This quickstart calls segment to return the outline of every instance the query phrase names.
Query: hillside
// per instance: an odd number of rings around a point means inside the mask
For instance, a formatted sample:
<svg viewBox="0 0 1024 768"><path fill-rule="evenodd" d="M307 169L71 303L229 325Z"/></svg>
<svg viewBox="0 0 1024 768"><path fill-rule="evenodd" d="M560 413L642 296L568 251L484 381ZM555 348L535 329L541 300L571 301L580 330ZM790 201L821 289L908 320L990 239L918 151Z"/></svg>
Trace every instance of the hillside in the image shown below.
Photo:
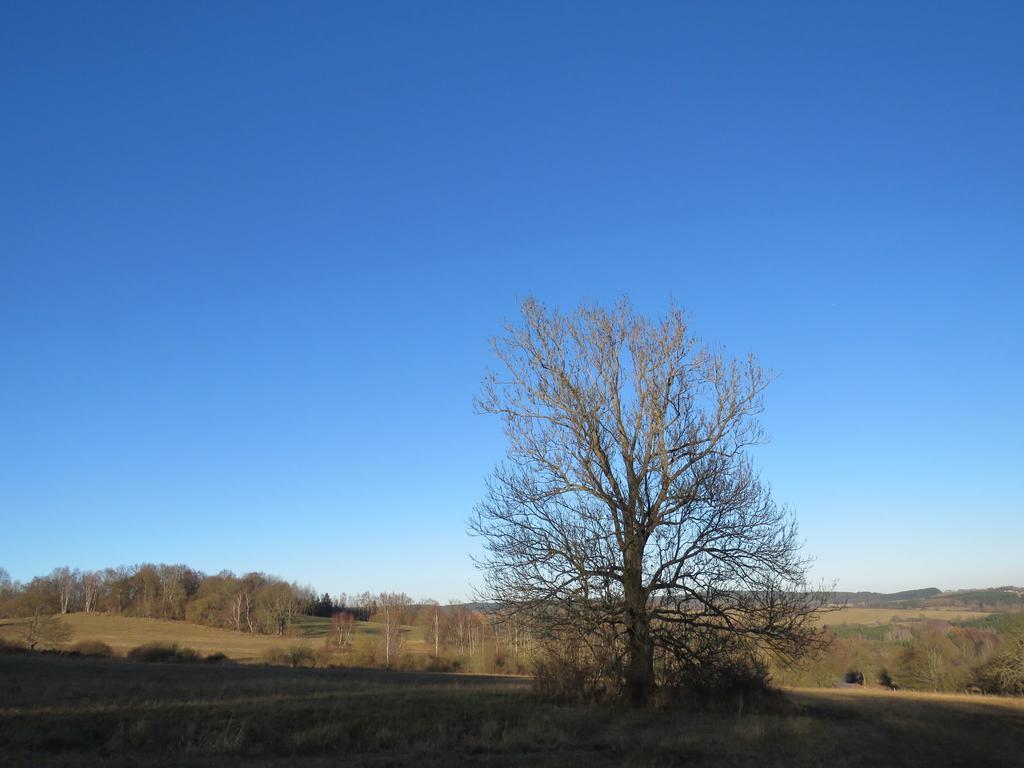
<svg viewBox="0 0 1024 768"><path fill-rule="evenodd" d="M92 613L75 613L62 617L74 631L72 642L94 640L106 643L118 654L123 654L134 648L147 643L174 643L194 649L203 655L219 652L238 662L260 662L267 651L285 649L299 644L314 650L323 647L331 624L330 620L313 617L302 617L293 624L293 634L287 637L242 633L208 627L181 621L168 621L144 618L129 618L112 615ZM0 638L15 641L20 639L23 619L0 619ZM380 636L381 625L369 622L356 622L355 637L369 639ZM407 627L408 649L415 650L421 643L416 630Z"/></svg>
<svg viewBox="0 0 1024 768"><path fill-rule="evenodd" d="M934 587L903 591L892 593L883 593L863 591L857 592L835 592L832 599L836 604L867 607L879 607L895 603L902 603L912 601L924 601L942 594L941 590Z"/></svg>

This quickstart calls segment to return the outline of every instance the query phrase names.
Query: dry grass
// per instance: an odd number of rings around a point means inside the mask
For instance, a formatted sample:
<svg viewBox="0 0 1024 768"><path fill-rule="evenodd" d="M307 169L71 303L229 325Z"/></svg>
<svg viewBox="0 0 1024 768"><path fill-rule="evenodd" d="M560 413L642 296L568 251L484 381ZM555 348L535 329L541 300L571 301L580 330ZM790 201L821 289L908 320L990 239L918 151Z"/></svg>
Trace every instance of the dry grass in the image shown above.
<svg viewBox="0 0 1024 768"><path fill-rule="evenodd" d="M1024 738L1024 704L1005 700L826 690L789 691L771 711L691 712L671 710L639 711L607 707L561 706L534 701L527 681L506 678L237 666L134 664L121 661L20 655L0 657L0 763L5 766L232 766L468 766L735 766L857 767L1020 766Z"/></svg>
<svg viewBox="0 0 1024 768"><path fill-rule="evenodd" d="M795 688L787 689L787 694L795 698L812 697L816 700L831 700L853 706L867 706L872 707L892 705L911 709L915 704L938 704L953 709L961 708L965 711L974 711L978 708L993 707L1010 710L1020 715L1024 715L1024 698L992 695L912 691L906 690L894 691L879 687L856 687L845 688Z"/></svg>
<svg viewBox="0 0 1024 768"><path fill-rule="evenodd" d="M219 651L234 661L248 663L261 661L268 650L285 650L295 645L305 646L313 650L322 648L330 625L330 620L304 616L293 628L293 636L284 638L267 635L254 635L201 626L186 622L139 618L128 618L103 614L74 613L62 618L74 629L73 642L96 641L105 643L121 656L134 648L149 643L176 643L180 646L195 649L202 657ZM20 640L23 620L19 619L0 620L0 639ZM380 625L360 622L356 630L357 636L364 637L380 634Z"/></svg>
<svg viewBox="0 0 1024 768"><path fill-rule="evenodd" d="M988 612L974 611L959 609L913 609L848 607L837 611L821 613L818 618L820 623L831 626L844 625L874 625L903 622L924 619L952 621L963 621L983 618L992 614Z"/></svg>
<svg viewBox="0 0 1024 768"><path fill-rule="evenodd" d="M194 649L203 656L219 652L238 662L246 663L261 662L269 651L283 651L299 644L313 650L322 648L331 624L327 618L301 617L294 623L292 636L284 638L266 635L254 635L195 625L187 622L123 617L113 615L76 613L63 617L74 630L73 642L96 641L107 643L118 655L123 655L133 648L147 643L176 643L180 646ZM819 621L830 626L847 625L875 625L929 618L953 621L985 617L987 613L952 609L941 610L845 608L820 615ZM423 656L429 652L418 628L408 627L405 632L404 653ZM23 619L0 620L0 639L20 640ZM355 638L365 641L380 635L381 625L359 621Z"/></svg>

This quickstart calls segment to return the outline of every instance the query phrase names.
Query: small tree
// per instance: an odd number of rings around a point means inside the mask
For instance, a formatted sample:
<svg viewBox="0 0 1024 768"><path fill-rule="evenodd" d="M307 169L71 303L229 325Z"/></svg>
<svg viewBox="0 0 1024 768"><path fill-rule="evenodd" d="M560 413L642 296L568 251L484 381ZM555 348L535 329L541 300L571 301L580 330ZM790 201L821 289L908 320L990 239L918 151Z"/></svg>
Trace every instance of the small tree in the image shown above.
<svg viewBox="0 0 1024 768"><path fill-rule="evenodd" d="M429 599L420 600L420 607L416 616L416 624L422 627L425 644L432 650L433 655L436 659L440 655L442 617L443 609L437 601Z"/></svg>
<svg viewBox="0 0 1024 768"><path fill-rule="evenodd" d="M83 573L81 577L82 597L83 610L87 613L91 612L96 608L103 584L103 573L99 571L88 571Z"/></svg>
<svg viewBox="0 0 1024 768"><path fill-rule="evenodd" d="M73 635L72 627L55 616L44 612L40 606L26 621L23 630L23 638L30 650L35 650L38 644L50 646L63 644L71 639Z"/></svg>
<svg viewBox="0 0 1024 768"><path fill-rule="evenodd" d="M80 577L79 571L63 566L53 570L49 576L58 599L61 614L67 614L73 607L72 603L75 597Z"/></svg>
<svg viewBox="0 0 1024 768"><path fill-rule="evenodd" d="M958 649L941 627L927 625L915 633L913 641L900 657L898 679L901 685L921 690L944 691L952 691L960 688L969 680L970 672Z"/></svg>
<svg viewBox="0 0 1024 768"><path fill-rule="evenodd" d="M351 612L345 611L335 612L332 618L332 622L331 639L338 649L343 652L347 651L351 648L356 624L355 617Z"/></svg>
<svg viewBox="0 0 1024 768"><path fill-rule="evenodd" d="M406 615L411 604L410 598L404 593L389 593L385 592L378 595L376 599L378 610L377 618L383 625L383 634L382 641L384 653L385 667L390 668L397 660L403 644L403 639L401 625L405 623Z"/></svg>
<svg viewBox="0 0 1024 768"><path fill-rule="evenodd" d="M988 687L995 692L1014 695L1024 695L1024 630L1018 630L1005 639L1003 649L999 654L987 667L985 676Z"/></svg>

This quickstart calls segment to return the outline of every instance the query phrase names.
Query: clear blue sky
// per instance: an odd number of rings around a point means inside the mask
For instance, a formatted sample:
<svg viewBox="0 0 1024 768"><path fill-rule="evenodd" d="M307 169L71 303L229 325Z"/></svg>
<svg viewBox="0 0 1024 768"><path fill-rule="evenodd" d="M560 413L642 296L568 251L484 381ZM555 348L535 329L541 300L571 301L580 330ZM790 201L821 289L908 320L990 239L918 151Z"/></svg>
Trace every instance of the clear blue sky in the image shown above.
<svg viewBox="0 0 1024 768"><path fill-rule="evenodd" d="M471 400L490 361L487 342L529 293L559 307L629 295L641 311L662 312L673 296L690 312L696 332L738 354L753 351L780 375L769 391L765 422L774 439L754 457L779 499L795 508L817 575L850 590L1024 584L1024 361L1024 7L1019 3L407 3L261 3L7 3L0 15L0 563L22 580L65 563L85 568L145 561L185 562L207 571L263 569L331 592L396 589L444 600L467 596L474 576L465 521L503 447L499 423L472 413Z"/></svg>

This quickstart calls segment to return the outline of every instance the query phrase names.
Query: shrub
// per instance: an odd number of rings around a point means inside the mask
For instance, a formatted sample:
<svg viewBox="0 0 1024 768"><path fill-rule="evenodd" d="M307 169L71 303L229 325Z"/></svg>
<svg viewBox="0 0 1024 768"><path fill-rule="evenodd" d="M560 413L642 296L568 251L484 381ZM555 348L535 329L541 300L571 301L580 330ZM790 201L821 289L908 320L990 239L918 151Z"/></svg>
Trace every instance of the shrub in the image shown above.
<svg viewBox="0 0 1024 768"><path fill-rule="evenodd" d="M702 708L721 709L750 709L766 703L771 696L769 676L765 666L758 658L739 655L683 669L678 675L676 684L671 688L671 698L674 702L694 703Z"/></svg>
<svg viewBox="0 0 1024 768"><path fill-rule="evenodd" d="M28 649L23 644L6 640L7 639L0 638L0 654L16 654L27 653Z"/></svg>
<svg viewBox="0 0 1024 768"><path fill-rule="evenodd" d="M316 658L312 649L304 645L297 645L290 645L286 652L289 663L292 667L311 666L315 666Z"/></svg>
<svg viewBox="0 0 1024 768"><path fill-rule="evenodd" d="M85 657L103 657L108 658L114 655L113 649L104 642L96 640L83 640L73 645L68 651L72 654Z"/></svg>
<svg viewBox="0 0 1024 768"><path fill-rule="evenodd" d="M266 648L260 656L264 664L279 666L284 666L289 664L286 652L282 649L276 648Z"/></svg>
<svg viewBox="0 0 1024 768"><path fill-rule="evenodd" d="M950 691L961 690L969 680L970 674L960 651L941 630L930 627L916 634L913 642L901 655L899 661L898 678L901 685L919 690Z"/></svg>
<svg viewBox="0 0 1024 768"><path fill-rule="evenodd" d="M329 651L325 649L317 649L311 650L312 658L312 666L320 668L326 668L331 666L335 666L334 661L334 655Z"/></svg>
<svg viewBox="0 0 1024 768"><path fill-rule="evenodd" d="M207 663L214 664L227 663L231 661L228 656L221 652L216 652L206 656L205 661Z"/></svg>
<svg viewBox="0 0 1024 768"><path fill-rule="evenodd" d="M887 669L883 668L879 673L878 678L878 683L887 688L893 690L897 689L897 683Z"/></svg>
<svg viewBox="0 0 1024 768"><path fill-rule="evenodd" d="M268 648L263 652L262 657L264 663L272 665L298 667L311 666L317 666L319 659L312 649L305 645L295 644L285 649L277 648Z"/></svg>
<svg viewBox="0 0 1024 768"><path fill-rule="evenodd" d="M70 640L73 635L73 628L64 621L55 616L43 613L38 610L26 620L22 630L25 643L30 650L35 650L37 645L51 646L60 645Z"/></svg>
<svg viewBox="0 0 1024 768"><path fill-rule="evenodd" d="M453 672L453 666L450 660L444 657L440 657L428 656L424 662L423 671L430 672Z"/></svg>
<svg viewBox="0 0 1024 768"><path fill-rule="evenodd" d="M127 658L132 661L152 663L187 663L199 661L199 654L193 649L185 647L180 647L175 643L163 643L155 642L136 647L127 653Z"/></svg>
<svg viewBox="0 0 1024 768"><path fill-rule="evenodd" d="M986 688L994 692L1013 695L1024 695L1024 631L1019 631L1010 637L1001 653L982 670L981 676Z"/></svg>
<svg viewBox="0 0 1024 768"><path fill-rule="evenodd" d="M534 690L541 698L558 701L574 701L595 702L607 697L608 679L602 666L591 655L573 643L559 644L551 643L534 659Z"/></svg>
<svg viewBox="0 0 1024 768"><path fill-rule="evenodd" d="M351 665L357 667L372 667L378 665L377 645L372 638L357 636L352 645L349 657Z"/></svg>

